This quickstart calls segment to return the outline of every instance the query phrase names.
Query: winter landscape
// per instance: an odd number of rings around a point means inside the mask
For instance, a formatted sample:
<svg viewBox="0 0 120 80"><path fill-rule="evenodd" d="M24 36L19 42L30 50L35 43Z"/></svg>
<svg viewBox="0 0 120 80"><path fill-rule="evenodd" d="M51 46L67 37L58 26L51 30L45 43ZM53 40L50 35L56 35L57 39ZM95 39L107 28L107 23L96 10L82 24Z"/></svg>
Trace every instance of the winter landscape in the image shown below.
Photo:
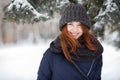
<svg viewBox="0 0 120 80"><path fill-rule="evenodd" d="M86 8L88 8L88 13L90 16L93 28L92 27L93 31L96 31L95 34L101 42L104 48L103 57L103 61L102 76L101 74L102 80L120 80L120 0L51 0L0 0L0 52L0 80L36 80L37 76L37 73L40 63L43 54L49 46L49 44L59 33L58 27L58 23L62 9L69 3L73 1L74 2L76 1L77 3L88 4L85 6L90 6ZM45 19L46 21L43 20Z"/></svg>

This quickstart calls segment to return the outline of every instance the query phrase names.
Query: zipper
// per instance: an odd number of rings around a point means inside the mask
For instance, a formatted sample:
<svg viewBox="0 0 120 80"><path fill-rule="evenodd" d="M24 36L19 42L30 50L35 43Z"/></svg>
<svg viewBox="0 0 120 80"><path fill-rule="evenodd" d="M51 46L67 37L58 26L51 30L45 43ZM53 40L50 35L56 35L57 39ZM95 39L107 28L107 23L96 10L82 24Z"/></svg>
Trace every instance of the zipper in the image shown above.
<svg viewBox="0 0 120 80"><path fill-rule="evenodd" d="M89 70L87 74L88 77L92 69L93 65L95 61L96 60L93 60Z"/></svg>

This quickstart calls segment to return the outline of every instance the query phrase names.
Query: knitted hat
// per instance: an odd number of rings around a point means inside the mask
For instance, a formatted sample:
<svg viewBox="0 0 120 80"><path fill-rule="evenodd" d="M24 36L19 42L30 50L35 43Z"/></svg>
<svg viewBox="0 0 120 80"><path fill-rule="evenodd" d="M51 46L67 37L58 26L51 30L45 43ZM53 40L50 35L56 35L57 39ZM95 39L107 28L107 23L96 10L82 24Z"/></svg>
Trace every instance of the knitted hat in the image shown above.
<svg viewBox="0 0 120 80"><path fill-rule="evenodd" d="M68 5L65 9L59 22L59 27L61 31L63 27L66 23L70 22L75 21L76 21L80 22L85 25L86 25L89 30L90 28L90 22L86 12L84 8L79 4L72 4Z"/></svg>

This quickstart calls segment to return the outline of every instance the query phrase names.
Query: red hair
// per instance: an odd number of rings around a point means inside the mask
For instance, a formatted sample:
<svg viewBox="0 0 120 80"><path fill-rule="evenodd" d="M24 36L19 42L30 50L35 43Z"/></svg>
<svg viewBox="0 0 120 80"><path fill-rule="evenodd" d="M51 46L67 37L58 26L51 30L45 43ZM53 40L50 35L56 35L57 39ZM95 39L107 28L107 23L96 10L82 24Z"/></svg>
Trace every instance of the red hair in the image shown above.
<svg viewBox="0 0 120 80"><path fill-rule="evenodd" d="M62 47L63 52L67 60L71 62L73 60L69 53L67 45L68 46L69 45L72 52L73 53L75 54L76 49L81 46L80 45L80 44L78 40L74 38L70 35L69 34L67 30L67 25L66 25L62 28L61 32L60 37L59 35L61 45ZM91 41L90 37L92 36L92 37L96 39L97 38L93 37L94 36L90 34L89 31L89 30L86 26L82 25L83 35L82 34L83 38L83 39L85 43L85 44L89 50L96 50L96 45L92 44Z"/></svg>

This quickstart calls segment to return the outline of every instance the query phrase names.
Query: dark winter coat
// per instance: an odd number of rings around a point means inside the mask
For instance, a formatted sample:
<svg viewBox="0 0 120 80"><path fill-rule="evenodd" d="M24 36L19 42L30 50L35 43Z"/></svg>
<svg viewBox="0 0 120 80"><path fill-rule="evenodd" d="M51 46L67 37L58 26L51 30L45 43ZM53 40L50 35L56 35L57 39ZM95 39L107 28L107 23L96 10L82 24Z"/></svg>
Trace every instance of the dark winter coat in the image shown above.
<svg viewBox="0 0 120 80"><path fill-rule="evenodd" d="M62 51L59 39L57 38L56 40L51 43L50 48L48 48L44 54L40 64L40 67L39 67L37 80L84 80L83 77L84 76L81 76L72 63L68 62L64 56L63 52ZM101 80L101 76L102 62L102 56L103 48L99 42L99 45L96 51L92 51L88 50L83 41L83 40L80 39L81 47L78 51L78 56L82 57L79 59L81 60L76 60L75 62L89 78L89 80ZM74 54L73 57L75 57ZM94 40L93 41L94 43Z"/></svg>

